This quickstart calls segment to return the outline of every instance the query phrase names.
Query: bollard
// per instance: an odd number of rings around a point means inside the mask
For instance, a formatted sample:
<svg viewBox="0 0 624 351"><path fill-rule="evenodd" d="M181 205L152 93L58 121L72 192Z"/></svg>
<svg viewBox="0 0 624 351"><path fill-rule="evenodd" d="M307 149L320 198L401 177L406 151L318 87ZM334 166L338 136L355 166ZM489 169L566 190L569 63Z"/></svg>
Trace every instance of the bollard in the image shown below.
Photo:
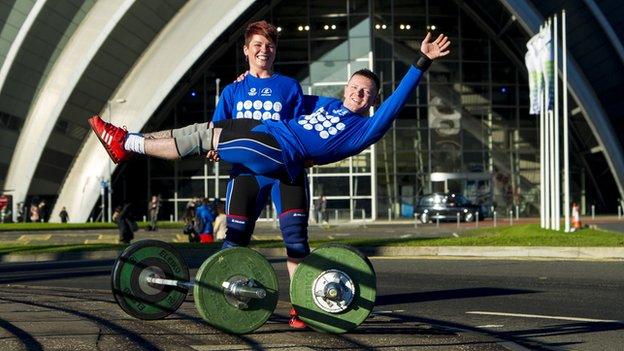
<svg viewBox="0 0 624 351"><path fill-rule="evenodd" d="M475 227L478 228L479 226L479 211L476 211L475 214Z"/></svg>
<svg viewBox="0 0 624 351"><path fill-rule="evenodd" d="M618 205L618 220L620 220L622 216L622 209L621 205Z"/></svg>
<svg viewBox="0 0 624 351"><path fill-rule="evenodd" d="M457 212L457 228L461 227L460 226L460 214L461 213Z"/></svg>
<svg viewBox="0 0 624 351"><path fill-rule="evenodd" d="M513 225L513 212L511 209L509 212L509 224L510 226Z"/></svg>
<svg viewBox="0 0 624 351"><path fill-rule="evenodd" d="M418 213L415 212L414 215L414 228L418 228Z"/></svg>
<svg viewBox="0 0 624 351"><path fill-rule="evenodd" d="M516 221L520 220L519 219L519 206L517 205L515 206L516 216Z"/></svg>
<svg viewBox="0 0 624 351"><path fill-rule="evenodd" d="M173 214L170 214L170 222L173 222Z"/></svg>
<svg viewBox="0 0 624 351"><path fill-rule="evenodd" d="M365 210L363 209L361 209L361 217L363 221L365 218Z"/></svg>
<svg viewBox="0 0 624 351"><path fill-rule="evenodd" d="M388 215L388 221L391 221L392 219L392 211L389 207L387 211Z"/></svg>
<svg viewBox="0 0 624 351"><path fill-rule="evenodd" d="M595 205L592 205L591 208L591 212L592 220L596 219L595 218Z"/></svg>
<svg viewBox="0 0 624 351"><path fill-rule="evenodd" d="M338 209L334 210L335 218L335 222L338 222L338 217L339 219L338 214L338 210L336 210Z"/></svg>
<svg viewBox="0 0 624 351"><path fill-rule="evenodd" d="M497 213L495 210L493 213L493 226L496 227L497 225Z"/></svg>
<svg viewBox="0 0 624 351"><path fill-rule="evenodd" d="M439 227L439 213L436 213L436 227Z"/></svg>
<svg viewBox="0 0 624 351"><path fill-rule="evenodd" d="M93 217L90 217L89 220L89 222L93 223Z"/></svg>
<svg viewBox="0 0 624 351"><path fill-rule="evenodd" d="M143 222L146 222L146 217L144 214L143 218Z"/></svg>

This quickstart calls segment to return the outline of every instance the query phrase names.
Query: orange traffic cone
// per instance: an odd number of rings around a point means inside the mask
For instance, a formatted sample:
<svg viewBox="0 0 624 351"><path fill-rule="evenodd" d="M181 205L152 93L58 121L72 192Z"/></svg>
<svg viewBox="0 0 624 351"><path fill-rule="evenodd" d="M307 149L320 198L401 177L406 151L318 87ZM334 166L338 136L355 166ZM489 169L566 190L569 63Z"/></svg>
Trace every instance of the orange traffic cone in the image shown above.
<svg viewBox="0 0 624 351"><path fill-rule="evenodd" d="M572 208L572 219L573 229L574 231L578 230L582 228L582 224L580 219L580 215L579 206L575 203L573 203Z"/></svg>

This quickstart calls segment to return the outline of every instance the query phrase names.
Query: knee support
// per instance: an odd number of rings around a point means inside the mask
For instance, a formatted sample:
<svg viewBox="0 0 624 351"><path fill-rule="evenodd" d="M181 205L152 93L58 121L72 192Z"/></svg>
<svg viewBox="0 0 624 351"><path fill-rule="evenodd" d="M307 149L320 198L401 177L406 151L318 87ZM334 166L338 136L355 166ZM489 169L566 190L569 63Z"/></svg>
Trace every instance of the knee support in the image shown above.
<svg viewBox="0 0 624 351"><path fill-rule="evenodd" d="M249 244L253 230L253 226L250 226L246 217L240 216L234 216L228 215L226 220L227 224L226 238L225 239L222 246L223 249L231 247L246 246Z"/></svg>
<svg viewBox="0 0 624 351"><path fill-rule="evenodd" d="M176 138L186 136L191 134L199 130L208 128L208 122L204 122L206 123L195 123L181 128L173 129L171 130L172 138Z"/></svg>
<svg viewBox="0 0 624 351"><path fill-rule="evenodd" d="M213 134L213 128L207 128L207 123L197 125L197 124L187 127L190 128L197 126L195 131L194 131L189 134L185 134L184 128L172 131L178 153L182 157L192 154L203 154L210 150L214 149L212 144Z"/></svg>
<svg viewBox="0 0 624 351"><path fill-rule="evenodd" d="M299 209L293 209L280 214L279 220L284 242L287 252L287 256L293 258L302 258L306 256L310 253L310 249L308 241L308 234L307 230L308 220L307 212Z"/></svg>

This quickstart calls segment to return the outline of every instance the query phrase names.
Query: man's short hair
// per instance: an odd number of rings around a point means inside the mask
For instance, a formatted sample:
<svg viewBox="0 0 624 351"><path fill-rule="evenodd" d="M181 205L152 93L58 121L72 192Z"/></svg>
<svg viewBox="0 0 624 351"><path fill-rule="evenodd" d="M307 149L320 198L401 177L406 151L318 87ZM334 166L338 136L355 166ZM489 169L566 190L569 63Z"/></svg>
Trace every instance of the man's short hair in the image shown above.
<svg viewBox="0 0 624 351"><path fill-rule="evenodd" d="M278 36L279 34L275 26L263 20L261 21L254 22L248 25L245 31L245 46L248 46L250 42L252 37L257 34L262 36L268 39L275 45L277 45Z"/></svg>
<svg viewBox="0 0 624 351"><path fill-rule="evenodd" d="M364 68L357 71L352 74L351 78L356 75L359 75L367 78L371 80L375 83L376 89L375 93L376 92L377 92L381 89L380 84L380 80L378 76L375 73L368 69Z"/></svg>

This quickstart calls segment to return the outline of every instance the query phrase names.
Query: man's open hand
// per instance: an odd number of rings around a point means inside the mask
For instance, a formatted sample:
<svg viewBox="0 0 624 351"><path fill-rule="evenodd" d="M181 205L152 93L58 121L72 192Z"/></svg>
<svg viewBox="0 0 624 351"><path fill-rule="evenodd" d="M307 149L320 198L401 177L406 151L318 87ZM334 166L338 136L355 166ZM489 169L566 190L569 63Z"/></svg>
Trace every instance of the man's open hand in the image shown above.
<svg viewBox="0 0 624 351"><path fill-rule="evenodd" d="M432 42L430 42L431 38L431 34L429 31L421 44L421 52L425 55L432 60L448 55L451 51L447 49L451 43L446 35L441 34Z"/></svg>

